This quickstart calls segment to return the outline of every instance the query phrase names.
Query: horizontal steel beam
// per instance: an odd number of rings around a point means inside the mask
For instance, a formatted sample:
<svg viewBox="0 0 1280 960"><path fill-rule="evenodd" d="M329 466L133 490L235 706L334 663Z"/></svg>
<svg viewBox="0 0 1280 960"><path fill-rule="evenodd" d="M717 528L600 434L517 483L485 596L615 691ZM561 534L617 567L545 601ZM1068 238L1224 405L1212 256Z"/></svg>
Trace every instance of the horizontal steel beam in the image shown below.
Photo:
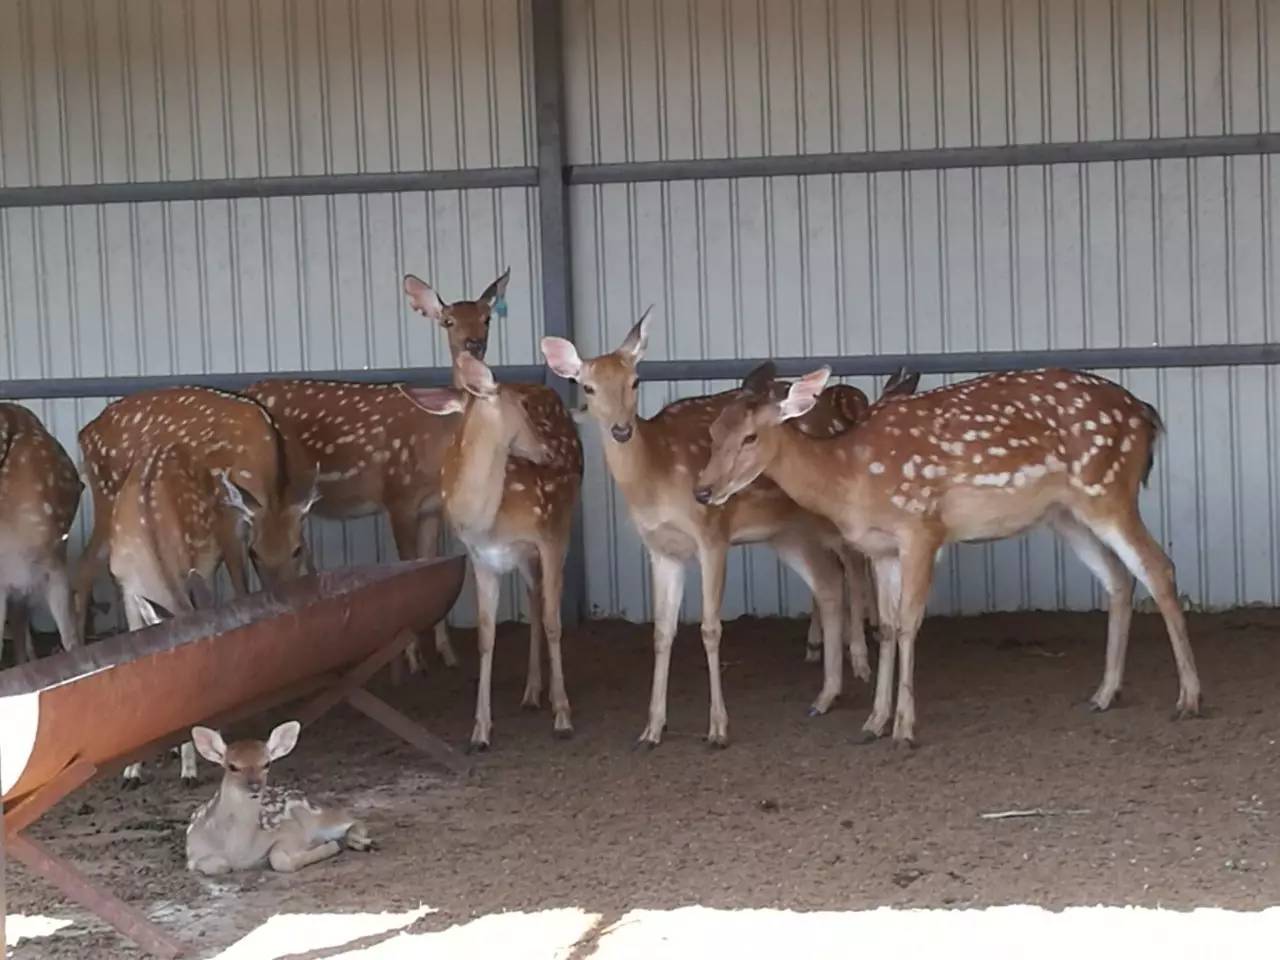
<svg viewBox="0 0 1280 960"><path fill-rule="evenodd" d="M1127 140L1020 144L1012 145L748 157L645 161L571 166L565 173L571 185L742 178L1002 167L1252 155L1280 153L1280 133Z"/></svg>
<svg viewBox="0 0 1280 960"><path fill-rule="evenodd" d="M828 364L836 376L889 375L902 367L924 374L973 374L996 371L1048 367L1095 370L1257 366L1280 363L1280 343L1048 350L799 357L775 359L780 375L798 375ZM43 379L0 380L0 399L15 400L116 397L143 391L178 386L200 386L235 391L263 379L297 379L376 383L410 382L424 386L449 384L451 375L448 367L242 373ZM740 379L765 360L761 359L713 359L644 361L638 370L643 381L658 382ZM506 382L543 383L546 371L542 365L506 365L493 367L497 379Z"/></svg>
<svg viewBox="0 0 1280 960"><path fill-rule="evenodd" d="M533 167L501 167L497 168L376 173L363 173L174 181L128 182L0 188L0 207L32 207L201 200L414 192L537 186L537 170Z"/></svg>
<svg viewBox="0 0 1280 960"><path fill-rule="evenodd" d="M828 364L836 376L888 375L904 367L923 374L973 374L997 371L1051 367L1092 370L1127 369L1154 369L1264 365L1280 363L1280 343L1049 350L797 357L775 359L779 374L797 376ZM654 381L715 380L740 379L764 361L760 359L691 360L645 361L638 370L642 379Z"/></svg>
<svg viewBox="0 0 1280 960"><path fill-rule="evenodd" d="M0 400L17 400L118 397L140 392L174 387L197 386L229 391L239 391L263 379L293 379L372 383L393 383L406 382L421 386L442 386L451 383L451 370L447 367L426 368L391 368L351 370L157 375L90 378L22 379L0 381ZM493 367L494 374L500 381L540 383L544 380L544 367L540 365L507 365Z"/></svg>

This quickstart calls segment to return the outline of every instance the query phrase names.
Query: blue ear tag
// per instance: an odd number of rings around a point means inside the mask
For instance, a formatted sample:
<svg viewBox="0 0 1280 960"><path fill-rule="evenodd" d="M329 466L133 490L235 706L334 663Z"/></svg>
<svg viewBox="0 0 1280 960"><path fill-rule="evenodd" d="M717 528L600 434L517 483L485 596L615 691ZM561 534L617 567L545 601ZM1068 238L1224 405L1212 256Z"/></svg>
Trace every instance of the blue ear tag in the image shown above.
<svg viewBox="0 0 1280 960"><path fill-rule="evenodd" d="M508 306L505 297L499 297L494 304L494 313L501 319L505 319L508 314Z"/></svg>

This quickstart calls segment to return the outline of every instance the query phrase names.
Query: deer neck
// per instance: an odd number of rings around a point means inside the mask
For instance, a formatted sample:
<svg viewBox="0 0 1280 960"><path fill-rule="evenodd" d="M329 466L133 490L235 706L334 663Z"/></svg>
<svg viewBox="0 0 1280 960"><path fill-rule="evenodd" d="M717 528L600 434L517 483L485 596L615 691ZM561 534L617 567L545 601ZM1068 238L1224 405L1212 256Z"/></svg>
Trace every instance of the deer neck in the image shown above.
<svg viewBox="0 0 1280 960"><path fill-rule="evenodd" d="M599 421L599 426L607 465L614 480L622 490L628 502L645 501L653 490L650 469L653 459L653 445L660 441L654 434L651 422L636 415L632 437L624 444L615 440L604 423Z"/></svg>
<svg viewBox="0 0 1280 960"><path fill-rule="evenodd" d="M493 528L501 505L505 488L509 445L499 442L497 425L487 422L487 417L473 415L474 407L465 415L446 464L445 480L447 512L451 521L465 540L465 531L482 533Z"/></svg>
<svg viewBox="0 0 1280 960"><path fill-rule="evenodd" d="M261 807L260 800L254 798L244 791L229 787L224 781L219 787L205 817L206 823L215 826L220 834L230 836L251 836L259 830Z"/></svg>
<svg viewBox="0 0 1280 960"><path fill-rule="evenodd" d="M856 429L830 440L816 441L793 429L781 425L775 428L778 437L776 453L763 474L775 482L791 499L810 512L825 517L840 527L840 510L832 495L832 478L837 475L846 480L855 472L866 467L860 463L851 439ZM838 452L845 454L841 460Z"/></svg>

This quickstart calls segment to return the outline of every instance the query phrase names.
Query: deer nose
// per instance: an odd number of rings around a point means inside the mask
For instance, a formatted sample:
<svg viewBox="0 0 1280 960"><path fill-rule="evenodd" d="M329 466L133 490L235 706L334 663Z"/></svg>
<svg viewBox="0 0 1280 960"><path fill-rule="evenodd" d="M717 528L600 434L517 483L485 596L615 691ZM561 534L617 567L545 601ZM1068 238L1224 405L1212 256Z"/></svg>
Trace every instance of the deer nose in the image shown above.
<svg viewBox="0 0 1280 960"><path fill-rule="evenodd" d="M620 443L625 443L631 438L633 431L632 425L628 424L616 424L611 427L611 434L616 441Z"/></svg>
<svg viewBox="0 0 1280 960"><path fill-rule="evenodd" d="M695 499L699 504L706 505L710 505L712 498L712 489L708 486L703 486L695 489L694 494Z"/></svg>
<svg viewBox="0 0 1280 960"><path fill-rule="evenodd" d="M486 350L487 344L485 340L479 339L467 339L464 344L466 350L477 359L483 360Z"/></svg>

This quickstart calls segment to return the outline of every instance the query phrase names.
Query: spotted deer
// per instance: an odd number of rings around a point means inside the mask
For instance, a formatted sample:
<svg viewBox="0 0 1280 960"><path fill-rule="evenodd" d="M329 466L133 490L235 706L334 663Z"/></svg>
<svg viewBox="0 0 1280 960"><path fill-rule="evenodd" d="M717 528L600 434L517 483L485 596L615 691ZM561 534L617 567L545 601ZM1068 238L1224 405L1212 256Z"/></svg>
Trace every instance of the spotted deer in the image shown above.
<svg viewBox="0 0 1280 960"><path fill-rule="evenodd" d="M216 514L216 533L221 554L236 593L247 592L245 546L240 535L246 511L251 518L246 538L249 558L265 586L301 575L306 565L303 522L314 501L315 470L292 435L282 429L266 409L253 399L210 389L182 387L140 393L115 401L80 431L79 440L94 507L94 526L80 564L77 580L77 623L84 623L94 579L106 559L112 528L112 508L120 489L136 462L161 446L174 445L186 451L197 468L224 473L246 509L225 504Z"/></svg>
<svg viewBox="0 0 1280 960"><path fill-rule="evenodd" d="M267 785L270 765L288 755L296 745L301 728L297 720L277 725L266 741L242 740L227 744L217 731L199 726L192 728L192 741L202 757L224 769L217 794L194 811L186 831L186 857L188 870L210 876L268 866L276 872L293 872L336 855L344 848L366 852L374 847L364 824L344 809L313 804L303 793Z"/></svg>
<svg viewBox="0 0 1280 960"><path fill-rule="evenodd" d="M571 341L556 337L544 337L540 347L552 372L580 384L588 412L599 425L608 469L624 495L632 518L651 560L654 598L654 669L648 721L639 738L640 743L656 747L665 729L669 665L683 591L685 564L696 557L702 572L702 638L709 672L710 694L708 744L724 747L728 742L728 716L723 697L719 652L722 629L720 618L728 548L733 545L766 541L814 593L814 623L822 638L825 681L811 712L825 713L842 690L842 623L850 627L849 646L855 672L864 678L871 676L863 632L862 593L852 584L849 616L845 618L839 532L832 524L799 506L770 481L757 483L725 508L696 502L692 481L706 461L710 444L709 425L739 391L678 400L649 420L638 415L638 365L646 349L651 314L647 310L614 352L584 361Z"/></svg>
<svg viewBox="0 0 1280 960"><path fill-rule="evenodd" d="M869 407L868 399L862 390L847 384L831 384L824 389L809 412L790 421L791 426L808 436L824 438L842 433L863 419ZM868 559L843 542L839 549L849 595L860 606L868 627L878 628L879 623L873 574ZM914 394L921 375L902 367L887 380L882 390L879 402L891 401L894 397ZM811 616L806 645L806 662L817 662L822 658L820 618ZM858 664L857 639L851 636L850 659L856 670ZM787 383L775 380L775 390L785 391ZM860 642L865 650L865 638Z"/></svg>
<svg viewBox="0 0 1280 960"><path fill-rule="evenodd" d="M334 519L348 519L387 511L398 556L401 560L429 558L438 553L440 525L440 467L461 417L434 417L410 401L400 386L291 380L263 380L245 392L268 408L279 422L298 436L310 460L319 463L317 515ZM413 310L439 323L446 333L452 359L463 353L484 359L492 317L501 315L510 272L509 268L488 286L478 299L446 304L431 286L411 274L405 277L404 289ZM458 663L443 619L435 626L435 648L447 665ZM421 669L415 644L407 652L411 671Z"/></svg>
<svg viewBox="0 0 1280 960"><path fill-rule="evenodd" d="M1199 712L1200 686L1183 615L1178 603L1171 562L1147 530L1138 511L1138 494L1153 465L1154 445L1163 428L1156 410L1113 382L1090 374L1059 370L994 374L877 405L860 424L840 436L818 442L784 426L811 409L831 373L826 366L792 383L781 399L770 388L748 389L722 412L712 428L712 456L698 479L699 493L712 503L725 503L765 475L800 503L834 522L848 541L873 558L880 595L880 654L874 707L863 728L866 739L883 736L893 711L893 740L907 746L915 740L914 653L938 551L944 544L1008 538L1043 523L1056 530L1106 588L1110 598L1105 671L1091 702L1097 710L1108 709L1121 687L1132 608L1133 576L1141 580L1154 597L1165 621L1179 677L1178 715L1189 716ZM895 653L898 659L896 712L892 709Z"/></svg>
<svg viewBox="0 0 1280 960"><path fill-rule="evenodd" d="M490 694L496 616L501 575L518 568L529 588L530 655L523 705L537 708L541 694L541 641L544 634L549 652L551 702L556 736L571 736L572 727L561 656L561 601L563 573L574 507L581 485L583 465L582 446L572 419L557 394L545 386L497 384L488 366L467 352L455 360L454 388L405 388L406 395L428 412L438 415L462 414L462 421L445 455L441 475L441 495L450 528L467 549L476 581L480 674L472 748L481 751L490 746L492 725Z"/></svg>
<svg viewBox="0 0 1280 960"><path fill-rule="evenodd" d="M114 500L109 545L109 569L120 588L129 629L134 630L157 623L165 615L174 616L213 604L210 585L223 556L218 534L218 510L229 506L246 515L250 512L241 492L221 470L216 475L198 464L187 448L170 443L143 454L129 471ZM189 741L180 746L182 783L193 786L198 778L194 752ZM127 766L123 775L127 788L141 785L141 763Z"/></svg>
<svg viewBox="0 0 1280 960"><path fill-rule="evenodd" d="M16 660L29 660L35 657L29 621L29 597L40 595L54 618L64 650L80 647L83 638L75 620L67 564L67 541L83 488L72 460L35 414L18 404L4 403L0 405L0 629L8 623L16 643Z"/></svg>

